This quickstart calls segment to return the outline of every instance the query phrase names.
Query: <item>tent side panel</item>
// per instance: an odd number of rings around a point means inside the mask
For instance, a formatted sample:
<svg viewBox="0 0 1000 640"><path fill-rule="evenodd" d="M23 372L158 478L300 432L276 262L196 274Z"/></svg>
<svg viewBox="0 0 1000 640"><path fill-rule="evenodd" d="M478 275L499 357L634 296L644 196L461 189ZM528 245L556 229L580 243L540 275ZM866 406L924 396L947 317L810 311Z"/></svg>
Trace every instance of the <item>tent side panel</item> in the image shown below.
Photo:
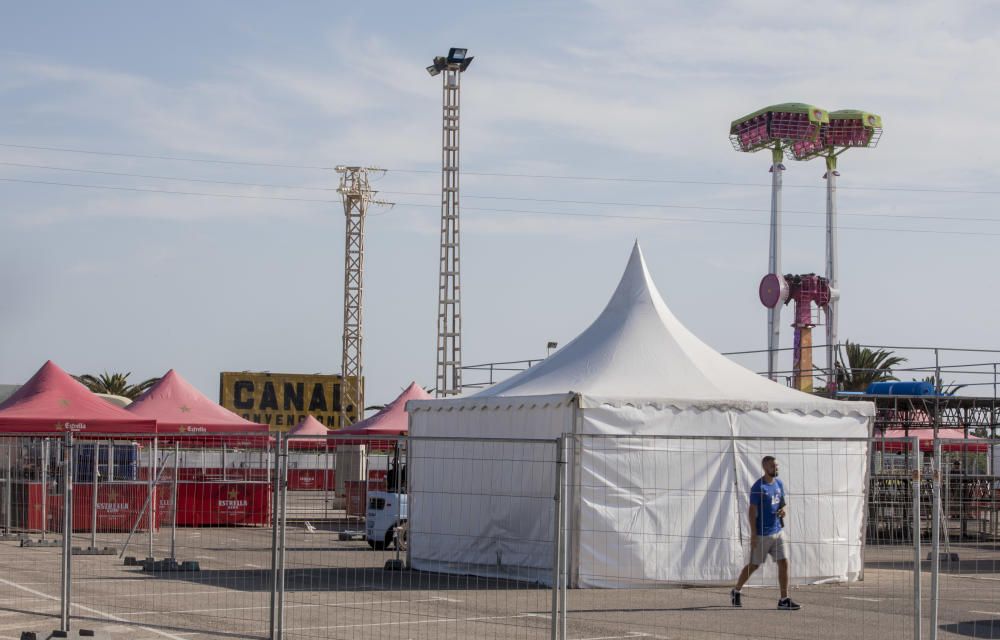
<svg viewBox="0 0 1000 640"><path fill-rule="evenodd" d="M643 587L658 582L714 582L733 578L741 556L735 507L732 441L728 438L701 440L675 438L582 436L578 584L582 587L613 588Z"/></svg>
<svg viewBox="0 0 1000 640"><path fill-rule="evenodd" d="M553 551L556 438L571 428L573 409L565 403L558 405L480 409L413 411L410 416L409 489L411 564L416 569L469 575L494 576L550 583ZM453 440L421 440L425 437L457 437ZM538 440L534 442L510 439L527 437Z"/></svg>
<svg viewBox="0 0 1000 640"><path fill-rule="evenodd" d="M868 420L862 416L827 417L752 412L736 416L736 459L741 513L747 513L749 488L761 475L761 460L766 454L778 458L781 479L788 495L788 513L785 530L792 580L796 583L841 582L857 580L862 572L868 452ZM762 583L773 582L777 572L773 563L769 563L752 580ZM809 437L846 438L810 441ZM745 439L748 435L767 439Z"/></svg>

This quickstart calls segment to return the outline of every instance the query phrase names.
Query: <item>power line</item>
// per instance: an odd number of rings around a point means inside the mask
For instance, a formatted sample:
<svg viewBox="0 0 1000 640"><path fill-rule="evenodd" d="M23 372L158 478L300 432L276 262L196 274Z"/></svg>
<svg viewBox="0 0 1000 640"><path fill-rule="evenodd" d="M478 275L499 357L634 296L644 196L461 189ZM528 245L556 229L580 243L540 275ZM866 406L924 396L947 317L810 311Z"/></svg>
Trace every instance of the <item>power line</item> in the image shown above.
<svg viewBox="0 0 1000 640"><path fill-rule="evenodd" d="M0 161L0 166L16 167L89 174L174 181L254 187L284 189L294 189L331 192L337 192L337 187L316 187L235 181L221 180L187 177L157 175L87 169L4 161Z"/></svg>
<svg viewBox="0 0 1000 640"><path fill-rule="evenodd" d="M174 156L128 153L45 146L4 143L0 143L0 147L82 154L130 158L202 163L228 165L281 168L332 171L336 168L334 167L314 166L306 165L214 159L197 158Z"/></svg>
<svg viewBox="0 0 1000 640"><path fill-rule="evenodd" d="M0 147L91 155L227 165L329 171L333 171L336 167L299 164L198 158L178 156L117 152L60 147L6 143L0 143ZM624 176L595 176L469 171L462 171L463 175L489 177L549 180L662 184L678 184L716 186L770 187L770 183L761 183L688 179L634 177ZM980 195L1000 195L1000 190L989 190L903 186L838 185L838 190L905 192ZM397 168L386 169L395 173L437 174L441 170ZM785 184L783 188L816 189L826 189L821 185L803 185Z"/></svg>
<svg viewBox="0 0 1000 640"><path fill-rule="evenodd" d="M263 200L337 204L338 200L315 199L257 195L229 194L103 185L95 185L0 177L0 181L7 182L78 188L132 192L253 200ZM632 220L666 223L695 223L735 225L769 226L769 223L740 220L721 220L701 218L688 218L644 216L625 214L613 214L489 208L477 207L463 207L467 210L488 213L558 216L568 217ZM928 230L887 227L862 227L840 226L840 230L874 232L916 233L942 235L954 235L988 237L1000 237L1000 233L959 231L949 230ZM438 208L437 204L415 203L396 203L401 206L428 208ZM825 229L823 225L786 224L783 226L813 229Z"/></svg>
<svg viewBox="0 0 1000 640"><path fill-rule="evenodd" d="M335 192L335 187L320 187L208 179L203 178L159 175L109 171L16 162L0 161L0 166L4 166L100 175L198 183L295 190ZM767 209L660 203L580 200L489 195L464 195L465 198L477 199L562 204L692 210L749 213L767 213ZM906 214L895 214L868 212L840 212L839 215L854 217L954 221L1000 223L1000 218L992 218ZM441 193L398 191L380 191L385 194L434 197L439 198ZM824 211L784 209L784 213L792 213L821 216L827 215ZM184 195L198 195L184 192Z"/></svg>

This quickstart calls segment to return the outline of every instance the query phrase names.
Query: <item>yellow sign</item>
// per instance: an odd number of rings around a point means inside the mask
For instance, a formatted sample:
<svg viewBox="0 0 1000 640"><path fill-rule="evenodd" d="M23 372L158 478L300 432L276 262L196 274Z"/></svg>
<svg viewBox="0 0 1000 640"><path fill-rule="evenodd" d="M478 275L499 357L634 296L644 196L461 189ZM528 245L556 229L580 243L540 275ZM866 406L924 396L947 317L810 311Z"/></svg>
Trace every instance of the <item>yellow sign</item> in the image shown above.
<svg viewBox="0 0 1000 640"><path fill-rule="evenodd" d="M353 390L357 384L357 379L353 377L345 378L339 375L266 373L260 372L221 372L220 377L220 404L249 421L268 425L275 431L287 431L310 414L330 429L337 429L348 425L342 424L342 399L346 386ZM349 424L358 421L358 408L351 405L346 407Z"/></svg>

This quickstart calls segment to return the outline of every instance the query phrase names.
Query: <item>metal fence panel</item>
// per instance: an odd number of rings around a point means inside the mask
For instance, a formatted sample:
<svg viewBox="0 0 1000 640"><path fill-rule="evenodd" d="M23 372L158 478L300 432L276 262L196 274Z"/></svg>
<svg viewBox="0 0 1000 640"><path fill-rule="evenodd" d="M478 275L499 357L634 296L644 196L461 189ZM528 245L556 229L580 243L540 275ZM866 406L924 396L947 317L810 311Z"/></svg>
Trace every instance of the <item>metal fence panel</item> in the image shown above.
<svg viewBox="0 0 1000 640"><path fill-rule="evenodd" d="M360 442L332 436L313 443L290 438L180 436L98 438L67 434L0 436L0 636L69 627L137 638L414 638L853 637L998 637L1000 557L997 552L998 489L993 440L939 441L876 438L869 442L832 438L629 438L565 437L562 441L460 438L373 438ZM775 611L775 576L768 562L744 588L742 609L731 608L729 590L747 555L747 490L765 453L777 455L789 496L788 539L794 598L804 605L800 612ZM822 568L823 584L795 579L806 565ZM588 552L604 560L587 563Z"/></svg>
<svg viewBox="0 0 1000 640"><path fill-rule="evenodd" d="M0 494L3 534L0 544L0 565L4 570L0 575L0 606L9 614L1 619L5 626L9 624L29 630L42 630L46 633L65 628L63 538L66 451L63 436L0 436L0 462L3 466L3 490Z"/></svg>
<svg viewBox="0 0 1000 640"><path fill-rule="evenodd" d="M373 438L362 443L332 436L328 440L337 470L352 469L354 485L346 482L328 519L297 517L290 507L286 519L284 622L282 639L330 638L551 638L553 589L525 576L517 567L519 561L531 558L536 547L545 555L539 569L551 580L555 537L556 445L553 441L504 441L467 439ZM448 561L436 564L434 570L418 569L420 550L447 548ZM289 503L300 499L296 490L288 489ZM348 499L366 506L360 514ZM525 507L530 513L515 514L513 507ZM296 438L289 438L289 451L296 450ZM490 469L503 470L500 476L491 475Z"/></svg>
<svg viewBox="0 0 1000 640"><path fill-rule="evenodd" d="M96 629L110 635L131 629L132 637L215 638L225 635L244 638L268 638L271 618L272 494L271 471L275 445L267 438L200 436L81 438L75 443L76 457L72 568L72 611L74 628Z"/></svg>
<svg viewBox="0 0 1000 640"><path fill-rule="evenodd" d="M566 533L571 578L566 589L566 638L652 636L706 638L743 637L779 638L850 637L860 638L913 637L920 611L916 605L914 549L904 530L913 531L912 468L899 469L899 494L891 496L891 507L869 504L870 486L887 486L871 472L870 444L866 439L810 438L612 437L576 436L574 448L578 467L569 477L570 517ZM803 606L799 611L778 611L778 572L772 559L767 559L741 590L742 608L731 606L731 591L743 566L750 561L749 487L761 474L761 457L775 455L788 496L784 541L790 567L790 596ZM870 517L899 506L897 530ZM898 531L893 539L866 536L866 531ZM899 446L906 451L914 445L908 440Z"/></svg>

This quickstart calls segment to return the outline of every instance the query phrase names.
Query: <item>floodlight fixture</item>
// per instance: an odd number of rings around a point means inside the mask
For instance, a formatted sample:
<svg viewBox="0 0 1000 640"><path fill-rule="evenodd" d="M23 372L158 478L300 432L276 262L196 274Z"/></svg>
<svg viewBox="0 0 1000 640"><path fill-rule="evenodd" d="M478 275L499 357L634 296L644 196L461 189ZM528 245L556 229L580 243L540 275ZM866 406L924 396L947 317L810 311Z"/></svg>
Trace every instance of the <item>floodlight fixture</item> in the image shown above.
<svg viewBox="0 0 1000 640"><path fill-rule="evenodd" d="M433 64L427 67L426 68L426 69L430 76L435 76L439 74L440 74L441 70L437 68L437 66Z"/></svg>
<svg viewBox="0 0 1000 640"><path fill-rule="evenodd" d="M449 51L447 58L448 63L460 63L464 61L467 55L467 48L460 48L452 47Z"/></svg>

